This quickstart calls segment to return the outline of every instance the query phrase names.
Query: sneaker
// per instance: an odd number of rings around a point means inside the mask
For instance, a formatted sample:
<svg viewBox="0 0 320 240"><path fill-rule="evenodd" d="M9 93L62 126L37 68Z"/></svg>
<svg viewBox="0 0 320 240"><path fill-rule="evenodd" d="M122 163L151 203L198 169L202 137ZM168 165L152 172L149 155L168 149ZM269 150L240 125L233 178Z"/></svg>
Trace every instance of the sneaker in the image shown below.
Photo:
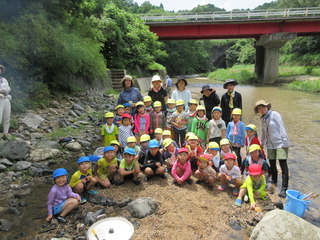
<svg viewBox="0 0 320 240"><path fill-rule="evenodd" d="M280 193L277 195L282 198L286 198L286 190L285 189L281 189Z"/></svg>
<svg viewBox="0 0 320 240"><path fill-rule="evenodd" d="M208 188L210 191L213 191L213 186L209 185Z"/></svg>
<svg viewBox="0 0 320 240"><path fill-rule="evenodd" d="M234 188L232 193L234 196L238 196L239 194L239 189L238 188Z"/></svg>
<svg viewBox="0 0 320 240"><path fill-rule="evenodd" d="M57 218L56 216L57 220L61 223L67 223L67 220L62 216L57 216Z"/></svg>
<svg viewBox="0 0 320 240"><path fill-rule="evenodd" d="M190 185L192 185L193 181L193 180L189 178L189 179L186 180L186 182Z"/></svg>
<svg viewBox="0 0 320 240"><path fill-rule="evenodd" d="M159 176L163 179L167 179L167 175L163 173L163 174Z"/></svg>
<svg viewBox="0 0 320 240"><path fill-rule="evenodd" d="M87 202L87 199L83 197L81 197L80 203L83 204Z"/></svg>
<svg viewBox="0 0 320 240"><path fill-rule="evenodd" d="M200 184L204 181L200 180L197 180L196 179L195 184Z"/></svg>
<svg viewBox="0 0 320 240"><path fill-rule="evenodd" d="M98 191L94 190L90 190L86 193L93 195L99 194L98 193Z"/></svg>
<svg viewBox="0 0 320 240"><path fill-rule="evenodd" d="M237 198L235 202L236 205L240 207L241 207L242 203L242 200Z"/></svg>
<svg viewBox="0 0 320 240"><path fill-rule="evenodd" d="M246 204L249 200L249 198L247 194L245 194L244 197L244 202L246 202Z"/></svg>
<svg viewBox="0 0 320 240"><path fill-rule="evenodd" d="M224 191L226 187L225 185L219 185L218 188L219 191Z"/></svg>
<svg viewBox="0 0 320 240"><path fill-rule="evenodd" d="M173 180L172 183L172 185L176 185L177 187L179 185L177 181L175 180Z"/></svg>
<svg viewBox="0 0 320 240"><path fill-rule="evenodd" d="M134 179L133 182L135 185L139 185L141 183L140 180L136 179Z"/></svg>

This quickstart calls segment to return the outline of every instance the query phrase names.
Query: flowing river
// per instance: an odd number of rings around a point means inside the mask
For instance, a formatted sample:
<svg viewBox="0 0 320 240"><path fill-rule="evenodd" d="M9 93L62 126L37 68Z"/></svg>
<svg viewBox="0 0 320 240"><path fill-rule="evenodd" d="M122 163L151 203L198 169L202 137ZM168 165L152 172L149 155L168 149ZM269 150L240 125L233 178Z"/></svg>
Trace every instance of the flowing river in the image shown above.
<svg viewBox="0 0 320 240"><path fill-rule="evenodd" d="M253 109L255 102L262 99L272 104L271 109L280 113L283 119L289 138L291 146L289 152L288 165L290 173L289 185L289 189L299 190L304 193L319 192L319 184L320 168L317 161L319 160L320 122L320 94L315 94L303 92L288 90L283 87L265 86L260 87L245 85L238 85L234 89L241 93L243 102L243 116L242 120L246 126L251 123L256 125L258 130L258 136L260 136L260 124L259 115L254 113ZM201 79L193 79L187 87L191 90L194 98L199 98L202 85ZM216 83L209 86L216 88L219 99L226 92L221 83ZM309 206L319 209L320 205L320 196L312 201L314 202ZM278 185L278 190L281 186L281 182ZM279 181L281 181L281 176L279 176Z"/></svg>
<svg viewBox="0 0 320 240"><path fill-rule="evenodd" d="M282 117L290 139L291 147L289 151L289 156L288 163L290 174L289 189L299 190L304 193L315 192L319 193L319 178L320 174L319 157L320 109L320 94L316 94L287 90L282 87L276 87L272 86L266 87L262 87L239 85L234 89L242 94L243 104L243 121L246 125L250 123L255 124L260 135L259 116L254 114L253 107L256 101L263 99L272 104L271 109L279 112ZM47 195L53 183L39 183L36 188L32 189L32 194L23 199L29 205L21 209L21 215L15 216L14 225L9 232L1 233L1 239L23 239L27 236L35 236L39 230L39 225L43 224L47 213L46 206ZM191 91L194 98L199 99L202 85L208 83L206 79L197 78L199 79L190 79L187 87ZM320 197L314 199L310 207L316 210L318 217L313 223L319 227L320 225L319 219ZM220 100L222 95L226 90L222 88L222 83L209 84L216 89ZM0 218L12 219L13 214L5 214ZM75 166L69 164L67 168L75 170ZM281 176L279 176L278 192L281 185Z"/></svg>

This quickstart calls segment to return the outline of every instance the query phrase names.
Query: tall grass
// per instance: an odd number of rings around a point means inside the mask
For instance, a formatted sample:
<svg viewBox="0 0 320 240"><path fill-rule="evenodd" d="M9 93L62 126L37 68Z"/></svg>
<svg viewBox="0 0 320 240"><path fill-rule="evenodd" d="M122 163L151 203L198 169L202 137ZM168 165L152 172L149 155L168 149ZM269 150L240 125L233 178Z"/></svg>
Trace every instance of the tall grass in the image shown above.
<svg viewBox="0 0 320 240"><path fill-rule="evenodd" d="M304 91L311 92L320 92L320 80L310 80L306 81L294 81L286 86L288 87L288 88L292 90Z"/></svg>
<svg viewBox="0 0 320 240"><path fill-rule="evenodd" d="M241 83L257 83L258 81L254 73L254 65L235 65L235 66L225 69L219 69L215 71L208 74L208 78L212 80L223 81L230 78L238 81ZM320 67L300 66L286 66L282 65L280 66L279 67L279 76L284 76L305 75L320 76Z"/></svg>

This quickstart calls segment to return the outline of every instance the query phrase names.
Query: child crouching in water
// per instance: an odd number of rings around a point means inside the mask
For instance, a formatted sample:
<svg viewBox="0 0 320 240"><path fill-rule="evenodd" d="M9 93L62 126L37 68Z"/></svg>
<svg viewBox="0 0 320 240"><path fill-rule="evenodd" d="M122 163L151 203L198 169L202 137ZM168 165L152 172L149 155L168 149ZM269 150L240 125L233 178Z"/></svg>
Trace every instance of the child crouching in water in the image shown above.
<svg viewBox="0 0 320 240"><path fill-rule="evenodd" d="M53 172L54 186L50 190L48 197L47 207L48 209L48 215L45 221L50 221L54 215L60 223L67 223L65 216L76 207L79 205L80 199L79 194L72 192L71 187L67 183L67 171L63 168L58 168Z"/></svg>
<svg viewBox="0 0 320 240"><path fill-rule="evenodd" d="M212 191L215 178L216 178L216 172L209 164L211 157L209 154L201 154L199 158L198 159L198 170L196 170L195 175L195 176L198 180L197 179L196 184L199 184L204 181L208 183L209 190Z"/></svg>
<svg viewBox="0 0 320 240"><path fill-rule="evenodd" d="M225 190L227 184L234 184L235 186L232 193L234 196L238 196L239 192L239 188L242 184L241 173L239 167L236 166L236 155L232 153L229 153L224 156L224 160L225 164L222 165L219 170L218 176L218 180L219 180L221 184L218 188L218 190L223 191Z"/></svg>
<svg viewBox="0 0 320 240"><path fill-rule="evenodd" d="M257 164L253 164L249 166L249 175L246 179L242 186L241 184L239 195L235 202L236 206L241 206L242 202L242 198L247 192L250 202L252 210L253 208L254 210L257 206L256 201L255 203L255 198L260 198L264 200L266 200L267 193L265 192L266 184L266 180L263 174L261 165Z"/></svg>
<svg viewBox="0 0 320 240"><path fill-rule="evenodd" d="M75 193L77 193L80 195L84 192L86 192L90 194L97 194L97 191L93 190L90 189L96 184L97 180L93 175L92 173L91 164L89 157L83 156L78 159L78 168L79 170L75 172L72 176L69 184ZM81 197L81 203L85 203L86 199L83 197Z"/></svg>
<svg viewBox="0 0 320 240"><path fill-rule="evenodd" d="M145 158L144 165L145 170L144 171L146 176L144 181L148 181L152 175L159 175L162 179L167 179L167 177L164 173L163 161L163 157L159 150L159 144L157 140L154 139L149 141L148 147L148 151Z"/></svg>
<svg viewBox="0 0 320 240"><path fill-rule="evenodd" d="M136 152L135 151L133 148L126 148L124 152L124 157L120 164L119 169L120 182L116 185L120 185L123 184L125 179L131 176L133 177L133 182L135 185L139 185L140 183L139 179L138 181L138 176L142 176L142 174L140 171L140 169L139 164L137 159L135 159Z"/></svg>
<svg viewBox="0 0 320 240"><path fill-rule="evenodd" d="M174 178L173 183L174 184L179 185L183 184L184 181L188 181L186 182L191 185L192 183L192 179L190 179L191 174L191 172L192 174L190 161L188 161L188 149L184 148L180 148L178 151L178 160L175 161L172 168L172 174Z"/></svg>

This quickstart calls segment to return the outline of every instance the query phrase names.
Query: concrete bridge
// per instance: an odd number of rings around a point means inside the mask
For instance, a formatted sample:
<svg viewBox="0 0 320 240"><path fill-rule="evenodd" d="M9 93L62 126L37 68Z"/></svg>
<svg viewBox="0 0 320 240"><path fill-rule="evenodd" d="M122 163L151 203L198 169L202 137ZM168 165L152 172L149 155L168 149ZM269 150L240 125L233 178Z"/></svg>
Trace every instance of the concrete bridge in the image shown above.
<svg viewBox="0 0 320 240"><path fill-rule="evenodd" d="M187 40L210 39L247 38L252 38L256 39L255 45L256 51L256 55L255 72L258 78L267 84L274 83L278 78L279 49L285 44L285 42L298 36L320 35L320 8L295 8L291 9L255 10L242 11L198 13L187 12L179 13L151 14L140 15L152 32L156 33L160 40Z"/></svg>

